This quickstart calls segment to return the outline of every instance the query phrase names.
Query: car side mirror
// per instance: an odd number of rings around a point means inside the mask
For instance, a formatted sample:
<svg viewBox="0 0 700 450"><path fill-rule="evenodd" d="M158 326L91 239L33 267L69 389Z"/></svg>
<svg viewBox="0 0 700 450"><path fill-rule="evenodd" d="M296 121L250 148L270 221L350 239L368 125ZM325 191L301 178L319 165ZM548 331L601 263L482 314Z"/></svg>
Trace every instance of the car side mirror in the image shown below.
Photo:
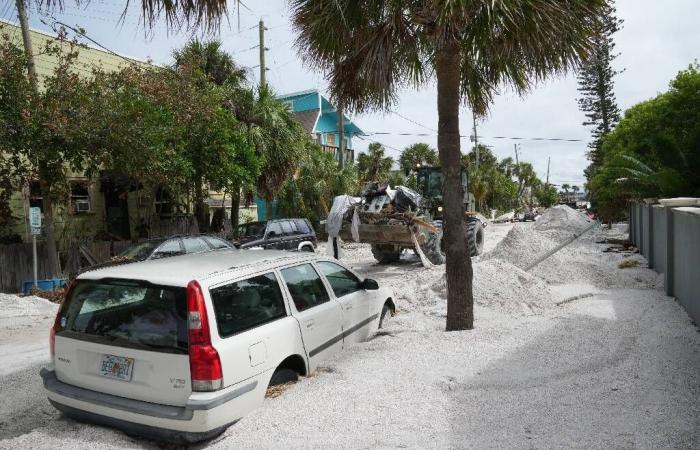
<svg viewBox="0 0 700 450"><path fill-rule="evenodd" d="M270 231L268 234L268 238L273 238L277 237L277 233L274 231Z"/></svg>
<svg viewBox="0 0 700 450"><path fill-rule="evenodd" d="M366 279L362 281L362 288L365 290L378 290L379 288L378 282L372 279L366 278Z"/></svg>

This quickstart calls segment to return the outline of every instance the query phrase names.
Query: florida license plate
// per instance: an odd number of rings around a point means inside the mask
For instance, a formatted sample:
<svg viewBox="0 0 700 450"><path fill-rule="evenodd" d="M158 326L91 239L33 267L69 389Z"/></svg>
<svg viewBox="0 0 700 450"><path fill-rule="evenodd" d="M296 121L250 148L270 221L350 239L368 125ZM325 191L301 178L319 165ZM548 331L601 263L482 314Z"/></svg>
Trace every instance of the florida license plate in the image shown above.
<svg viewBox="0 0 700 450"><path fill-rule="evenodd" d="M132 377L134 359L132 358L123 357L104 354L102 358L99 372L101 376L129 382Z"/></svg>

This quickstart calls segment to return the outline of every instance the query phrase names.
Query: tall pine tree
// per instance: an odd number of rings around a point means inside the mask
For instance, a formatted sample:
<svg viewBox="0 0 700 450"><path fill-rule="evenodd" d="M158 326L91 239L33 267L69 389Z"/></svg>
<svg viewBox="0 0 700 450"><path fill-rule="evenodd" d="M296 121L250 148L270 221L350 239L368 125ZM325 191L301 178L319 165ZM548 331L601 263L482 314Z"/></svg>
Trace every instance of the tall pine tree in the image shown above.
<svg viewBox="0 0 700 450"><path fill-rule="evenodd" d="M614 127L620 119L620 111L615 98L613 78L622 71L612 69L612 63L618 55L614 51L615 44L612 36L621 28L623 21L615 17L616 10L611 1L605 8L605 12L597 26L597 30L593 37L595 46L588 59L584 61L578 75L579 91L583 96L578 99L579 109L585 113L587 119L583 125L592 127L592 140L588 146L590 151L586 154L591 163L584 171L588 181L602 164L603 157L601 149L603 139Z"/></svg>

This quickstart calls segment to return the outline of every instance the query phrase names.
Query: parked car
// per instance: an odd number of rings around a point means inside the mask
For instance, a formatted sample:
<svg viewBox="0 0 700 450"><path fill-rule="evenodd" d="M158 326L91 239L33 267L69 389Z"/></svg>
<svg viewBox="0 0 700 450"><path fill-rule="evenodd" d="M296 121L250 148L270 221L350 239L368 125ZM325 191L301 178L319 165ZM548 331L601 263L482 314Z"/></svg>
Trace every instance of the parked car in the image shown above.
<svg viewBox="0 0 700 450"><path fill-rule="evenodd" d="M58 409L73 419L115 427L125 432L167 442L190 443L214 437L263 402L268 386L296 380L298 376L310 374L325 360L345 348L372 335L395 311L392 292L370 279L363 279L337 261L306 253L224 250L108 267L81 274L70 287L50 333L50 351L54 366L40 371L48 399Z"/></svg>
<svg viewBox="0 0 700 450"><path fill-rule="evenodd" d="M522 220L523 222L532 221L536 221L538 214L534 211L528 211L524 212Z"/></svg>
<svg viewBox="0 0 700 450"><path fill-rule="evenodd" d="M136 243L129 247L118 255L119 259L125 259L131 261L141 261L185 254L205 252L215 250L234 248L233 244L217 236L203 235L179 235L163 238L151 239Z"/></svg>
<svg viewBox="0 0 700 450"><path fill-rule="evenodd" d="M239 226L239 240L235 243L238 248L245 249L257 247L268 249L288 250L297 251L314 252L318 242L315 232L309 221L302 218L293 218L289 219L278 219L266 221L249 223Z"/></svg>

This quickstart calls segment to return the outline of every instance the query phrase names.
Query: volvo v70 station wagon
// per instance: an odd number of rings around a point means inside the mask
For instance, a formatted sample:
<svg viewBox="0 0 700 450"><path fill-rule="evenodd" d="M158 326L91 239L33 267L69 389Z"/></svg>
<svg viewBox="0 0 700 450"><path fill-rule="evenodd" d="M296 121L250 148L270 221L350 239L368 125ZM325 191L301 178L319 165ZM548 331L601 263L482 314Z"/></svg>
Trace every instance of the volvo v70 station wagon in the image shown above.
<svg viewBox="0 0 700 450"><path fill-rule="evenodd" d="M120 428L128 433L165 441L193 442L213 437L263 402L268 386L314 372L321 361L355 342L366 339L395 311L391 292L370 279L363 279L336 261L308 253L224 250L104 268L84 273L75 280L59 310L49 339L54 365L41 371L49 402L71 418Z"/></svg>

